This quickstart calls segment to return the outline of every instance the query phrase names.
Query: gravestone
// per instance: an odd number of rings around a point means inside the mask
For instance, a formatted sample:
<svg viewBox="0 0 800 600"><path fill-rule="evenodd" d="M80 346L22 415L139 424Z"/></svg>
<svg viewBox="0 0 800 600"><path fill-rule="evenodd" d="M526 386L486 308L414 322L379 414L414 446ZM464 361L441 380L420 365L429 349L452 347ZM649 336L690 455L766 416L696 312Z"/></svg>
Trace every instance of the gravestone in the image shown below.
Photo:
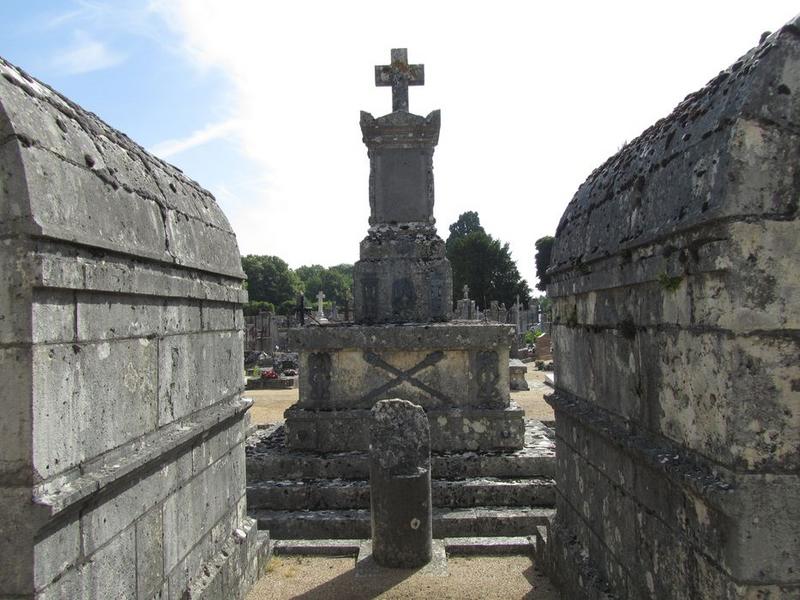
<svg viewBox="0 0 800 600"><path fill-rule="evenodd" d="M0 58L0 407L0 598L242 598L256 577L269 545L246 514L244 438L249 401L242 398L242 305L247 299L235 235L211 194L88 112Z"/></svg>
<svg viewBox="0 0 800 600"><path fill-rule="evenodd" d="M291 448L324 451L366 450L369 443L370 410L378 400L402 397L423 407L430 421L432 447L437 450L492 450L520 448L524 445L523 411L510 402L507 365L513 328L503 325L450 321L452 305L452 276L443 241L435 230L432 156L439 135L440 115L438 110L423 117L408 112L407 84L423 84L423 66L407 64L405 50L392 50L392 65L376 67L376 83L392 86L394 112L378 118L361 112L361 127L370 162L369 194L370 212L368 235L360 245L360 259L354 267L355 325L312 326L292 331L291 344L300 351L300 399L285 412L287 441ZM323 355L329 368L323 378L314 367Z"/></svg>
<svg viewBox="0 0 800 600"><path fill-rule="evenodd" d="M442 242L434 229L431 157L439 132L439 111L425 118L407 113L407 98L393 104L402 108L377 119L365 113L360 120L371 163L369 195L371 205L368 237L363 241L355 279L356 322L308 326L291 330L291 346L299 350L299 401L285 412L286 424L258 430L248 439L248 505L253 516L277 539L362 539L370 537L370 441L374 405L386 399L400 399L422 407L430 433L432 514L433 558L419 573L446 575L443 537L527 536L552 514L554 461L552 431L541 422L524 420L524 412L510 399L508 359L514 327L475 321L448 321L452 304L452 278ZM393 66L377 68L402 89L406 70L405 52L393 51ZM355 577L378 572L369 541L362 542ZM413 69L417 82L423 70L420 64ZM396 526L407 527L414 516Z"/></svg>
<svg viewBox="0 0 800 600"><path fill-rule="evenodd" d="M800 18L794 19L715 77L603 164L581 185L560 221L553 246L547 295L552 298L556 390L549 400L555 410L557 442L557 516L547 536L551 574L567 597L666 598L797 598L800 593L800 361L800 212Z"/></svg>
<svg viewBox="0 0 800 600"><path fill-rule="evenodd" d="M323 307L323 301L325 297L324 292L320 290L317 295L318 307L315 317L318 323L322 324L329 322L325 315Z"/></svg>
<svg viewBox="0 0 800 600"><path fill-rule="evenodd" d="M525 377L528 367L520 359L512 358L509 362L509 367L510 376L509 384L512 391L530 390L529 385Z"/></svg>
<svg viewBox="0 0 800 600"><path fill-rule="evenodd" d="M550 360L553 358L552 341L550 334L545 333L535 339L534 358L536 360Z"/></svg>
<svg viewBox="0 0 800 600"><path fill-rule="evenodd" d="M462 320L477 320L477 314L475 301L470 299L468 295L469 291L469 287L464 284L463 291L464 297L457 302L456 318Z"/></svg>
<svg viewBox="0 0 800 600"><path fill-rule="evenodd" d="M432 517L430 435L427 416L421 407L405 400L393 399L378 401L372 409L370 456L370 495L372 542L372 554L375 562L382 566L396 568L409 568L422 566L430 561L432 556Z"/></svg>

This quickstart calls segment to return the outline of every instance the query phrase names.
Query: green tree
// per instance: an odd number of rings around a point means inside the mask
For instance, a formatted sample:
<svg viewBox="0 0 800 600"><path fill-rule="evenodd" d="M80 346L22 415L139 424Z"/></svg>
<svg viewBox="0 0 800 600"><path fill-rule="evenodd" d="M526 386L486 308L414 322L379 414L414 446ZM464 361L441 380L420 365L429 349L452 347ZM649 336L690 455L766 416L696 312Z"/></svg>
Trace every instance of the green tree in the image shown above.
<svg viewBox="0 0 800 600"><path fill-rule="evenodd" d="M479 224L477 213L471 213L469 219L472 225L478 225L473 230L462 236L464 229L451 227L451 235L448 239L447 257L450 261L453 273L454 292L460 297L460 292L465 284L469 286L471 298L475 299L480 306L486 307L491 300L497 300L509 307L516 302L517 294L522 301L527 299L531 291L526 281L521 278L517 267L511 256L508 243L504 244L487 234Z"/></svg>
<svg viewBox="0 0 800 600"><path fill-rule="evenodd" d="M303 266L295 270L302 283L303 292L308 300L316 302L316 297L320 290L324 293L327 300L343 305L351 293L353 281L352 277L353 265L342 264L327 268L317 265Z"/></svg>
<svg viewBox="0 0 800 600"><path fill-rule="evenodd" d="M457 221L450 225L449 230L450 233L446 241L446 247L448 250L457 239L463 238L472 233L476 232L485 233L485 229L481 226L478 213L474 211L468 211L463 213L458 217Z"/></svg>
<svg viewBox="0 0 800 600"><path fill-rule="evenodd" d="M260 301L269 302L276 306L281 305L288 301L295 302L302 289L301 283L298 277L288 266L286 262L276 256L256 255L248 255L242 258L242 266L248 278L247 284L250 301Z"/></svg>
<svg viewBox="0 0 800 600"><path fill-rule="evenodd" d="M538 279L538 282L535 287L544 292L551 278L545 273L550 264L554 239L552 236L545 236L536 240L535 245L536 252L535 257L536 274Z"/></svg>

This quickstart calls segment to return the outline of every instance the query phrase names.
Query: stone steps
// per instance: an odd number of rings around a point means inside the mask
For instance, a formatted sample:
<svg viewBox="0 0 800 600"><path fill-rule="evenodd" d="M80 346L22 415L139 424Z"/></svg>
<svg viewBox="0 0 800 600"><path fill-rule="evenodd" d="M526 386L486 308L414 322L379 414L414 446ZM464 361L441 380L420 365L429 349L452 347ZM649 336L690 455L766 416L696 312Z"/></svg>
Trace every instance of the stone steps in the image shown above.
<svg viewBox="0 0 800 600"><path fill-rule="evenodd" d="M530 555L538 553L537 544L539 539L532 536L496 536L494 537L452 537L444 538L443 542L448 556L472 556L476 555L487 556ZM356 557L364 540L358 539L289 539L272 541L272 554L282 556L317 556L340 557Z"/></svg>
<svg viewBox="0 0 800 600"><path fill-rule="evenodd" d="M362 452L321 453L288 449L285 445L285 431L281 425L257 429L248 437L246 448L248 482L295 479L343 479L366 480L369 476L368 455ZM554 478L555 471L554 435L552 429L537 421L530 420L526 422L525 447L519 450L504 452L473 452L433 453L431 458L433 478L438 479L461 479L473 477L516 478Z"/></svg>
<svg viewBox="0 0 800 600"><path fill-rule="evenodd" d="M438 538L496 537L525 537L534 534L537 526L545 525L554 514L554 509L536 507L476 507L455 509L433 509L433 537ZM368 539L370 535L370 512L366 509L301 511L256 509L250 511L250 515L258 520L259 528L269 530L272 539L280 540L301 539Z"/></svg>
<svg viewBox="0 0 800 600"><path fill-rule="evenodd" d="M247 500L249 509L288 510L319 510L369 508L369 480L318 479L310 480L291 479L278 481L272 480L252 482L247 485ZM432 499L434 508L465 508L477 506L553 506L555 499L555 483L553 479L541 478L508 479L483 477L458 480L433 479L432 484Z"/></svg>
<svg viewBox="0 0 800 600"><path fill-rule="evenodd" d="M362 452L321 453L286 449L284 428L280 425L257 429L249 436L246 444L248 511L274 539L365 539L370 537L369 506L369 463L367 454ZM436 453L432 455L432 499L434 507L434 537L460 537L530 536L535 533L537 525L545 524L555 502L553 430L537 421L527 421L525 433L525 447L517 451Z"/></svg>

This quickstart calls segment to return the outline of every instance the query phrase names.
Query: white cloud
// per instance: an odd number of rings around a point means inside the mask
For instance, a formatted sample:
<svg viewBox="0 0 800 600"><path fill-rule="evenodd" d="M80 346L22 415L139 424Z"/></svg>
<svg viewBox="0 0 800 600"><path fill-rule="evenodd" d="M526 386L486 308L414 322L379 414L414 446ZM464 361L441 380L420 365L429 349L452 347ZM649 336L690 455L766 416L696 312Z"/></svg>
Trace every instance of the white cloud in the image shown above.
<svg viewBox="0 0 800 600"><path fill-rule="evenodd" d="M126 56L109 48L102 42L90 36L84 32L75 32L75 42L69 47L59 52L53 59L53 66L64 73L72 75L81 74L113 67L123 62Z"/></svg>
<svg viewBox="0 0 800 600"><path fill-rule="evenodd" d="M210 124L184 138L180 139L165 140L154 145L149 151L155 155L164 158L168 158L190 149L197 147L214 140L228 136L236 132L240 126L240 122L235 119L229 119L223 122Z"/></svg>
<svg viewBox="0 0 800 600"><path fill-rule="evenodd" d="M359 108L380 116L391 109L390 92L373 86L372 65L387 63L391 47L408 47L410 61L425 64L426 86L410 89L410 107L419 114L442 108L442 131L435 157L436 215L441 235L462 211L477 210L487 231L509 243L520 270L532 285L534 277L534 240L554 233L561 214L580 183L626 140L630 140L758 42L762 30L778 28L796 12L791 0L777 0L769 4L732 1L700 3L682 0L662 5L637 2L520 3L515 1L442 3L407 0L399 11L393 2L276 2L192 0L154 0L152 5L175 30L187 56L201 69L213 69L234 98L231 112L241 124L234 133L243 156L252 159L255 170L269 173L271 183L239 198L229 215L244 253L278 254L295 267L301 264L352 262L358 258L358 242L366 234L368 161L358 126Z"/></svg>

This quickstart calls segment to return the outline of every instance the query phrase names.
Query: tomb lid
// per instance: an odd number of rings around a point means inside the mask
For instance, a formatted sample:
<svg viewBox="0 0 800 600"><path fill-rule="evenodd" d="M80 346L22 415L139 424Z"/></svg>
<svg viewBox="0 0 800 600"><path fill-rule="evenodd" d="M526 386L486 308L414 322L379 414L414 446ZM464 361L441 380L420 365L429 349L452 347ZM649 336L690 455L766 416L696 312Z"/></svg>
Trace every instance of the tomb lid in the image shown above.
<svg viewBox="0 0 800 600"><path fill-rule="evenodd" d="M106 250L240 279L244 277L235 235L212 195L173 166L147 152L125 135L0 57L0 221L3 233L24 234Z"/></svg>

